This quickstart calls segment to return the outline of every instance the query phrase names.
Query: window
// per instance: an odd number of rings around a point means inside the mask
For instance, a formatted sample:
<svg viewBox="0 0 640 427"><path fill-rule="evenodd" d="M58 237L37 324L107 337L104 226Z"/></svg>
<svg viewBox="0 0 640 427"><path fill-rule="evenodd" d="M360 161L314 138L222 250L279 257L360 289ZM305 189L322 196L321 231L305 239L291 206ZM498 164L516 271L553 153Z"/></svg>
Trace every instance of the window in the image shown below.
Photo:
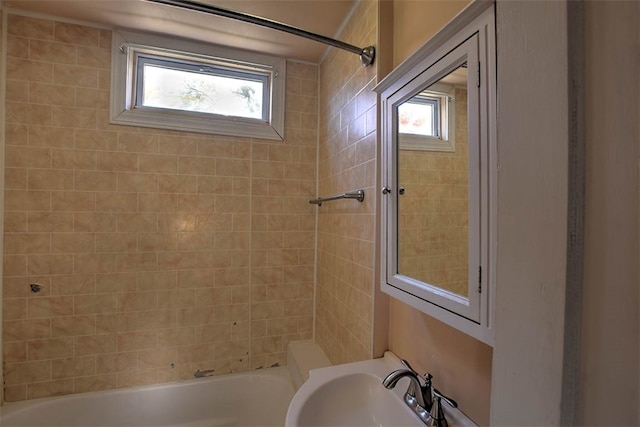
<svg viewBox="0 0 640 427"><path fill-rule="evenodd" d="M111 122L117 124L152 127L199 132L282 140L284 121L284 95L285 61L279 58L221 47L151 35L122 32L116 32L113 39Z"/></svg>
<svg viewBox="0 0 640 427"><path fill-rule="evenodd" d="M268 121L268 89L269 77L267 73L212 66L201 63L171 60L161 57L140 54L136 56L136 80L143 84L136 84L136 108L161 108L182 111L190 111Z"/></svg>
<svg viewBox="0 0 640 427"><path fill-rule="evenodd" d="M398 114L399 132L403 134L420 135L426 137L436 138L440 137L440 108L441 98L430 96L427 94L421 94L402 104L398 109Z"/></svg>
<svg viewBox="0 0 640 427"><path fill-rule="evenodd" d="M430 88L414 96L400 105L397 112L398 116L398 122L399 144L401 149L408 150L441 151L455 152L455 92L457 85L450 84L443 82L438 82Z"/></svg>

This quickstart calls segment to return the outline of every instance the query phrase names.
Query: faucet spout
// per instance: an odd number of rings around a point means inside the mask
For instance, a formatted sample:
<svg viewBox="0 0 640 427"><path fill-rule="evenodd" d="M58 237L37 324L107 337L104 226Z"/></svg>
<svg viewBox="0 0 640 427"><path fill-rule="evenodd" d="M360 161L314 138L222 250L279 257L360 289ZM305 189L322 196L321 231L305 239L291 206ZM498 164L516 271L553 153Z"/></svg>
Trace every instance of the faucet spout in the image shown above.
<svg viewBox="0 0 640 427"><path fill-rule="evenodd" d="M388 389L393 389L402 378L409 378L410 384L404 398L411 407L410 401L412 397L416 404L428 412L431 409L424 396L425 392L428 392L430 397L431 390L430 384L422 386L420 378L414 371L407 369L399 369L392 372L383 380L384 387Z"/></svg>
<svg viewBox="0 0 640 427"><path fill-rule="evenodd" d="M407 369L399 369L390 373L383 381L383 385L388 389L393 389L396 385L399 380L405 377L417 378L417 375L415 373Z"/></svg>

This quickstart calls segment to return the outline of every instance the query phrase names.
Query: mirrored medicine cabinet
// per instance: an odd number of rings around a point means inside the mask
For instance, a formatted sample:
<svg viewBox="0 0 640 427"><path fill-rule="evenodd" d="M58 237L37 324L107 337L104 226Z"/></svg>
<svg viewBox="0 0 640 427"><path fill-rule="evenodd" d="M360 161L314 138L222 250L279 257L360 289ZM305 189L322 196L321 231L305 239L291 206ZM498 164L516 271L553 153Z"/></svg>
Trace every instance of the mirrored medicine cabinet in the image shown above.
<svg viewBox="0 0 640 427"><path fill-rule="evenodd" d="M444 28L384 79L375 89L380 94L382 155L381 198L381 267L382 291L488 344L493 344L492 317L495 247L496 147L495 132L496 108L495 31L493 2L472 3Z"/></svg>

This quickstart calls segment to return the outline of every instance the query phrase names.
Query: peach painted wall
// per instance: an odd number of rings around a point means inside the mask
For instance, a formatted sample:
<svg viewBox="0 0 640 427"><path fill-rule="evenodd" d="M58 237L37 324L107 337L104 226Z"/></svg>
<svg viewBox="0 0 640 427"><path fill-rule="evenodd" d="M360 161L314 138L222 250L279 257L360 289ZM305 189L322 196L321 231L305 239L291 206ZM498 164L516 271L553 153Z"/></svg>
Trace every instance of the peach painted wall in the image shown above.
<svg viewBox="0 0 640 427"><path fill-rule="evenodd" d="M317 124L318 66L288 62L285 141L277 142L108 125L111 32L79 25L13 15L8 16L7 69L3 324L5 399L11 401L191 378L197 370L216 375L284 363L287 341L312 337L315 208L306 202L315 193ZM39 293L30 292L31 282L42 286Z"/></svg>
<svg viewBox="0 0 640 427"><path fill-rule="evenodd" d="M394 50L394 66L398 65L452 19L469 4L471 0L393 0L394 22L393 40Z"/></svg>
<svg viewBox="0 0 640 427"><path fill-rule="evenodd" d="M434 386L457 401L464 412L477 423L481 425L489 424L491 385L492 348L424 314L397 300L390 297L389 348L399 356L409 360L416 369L434 374ZM394 1L394 65L398 65L449 21L467 5L468 1L401 1Z"/></svg>
<svg viewBox="0 0 640 427"><path fill-rule="evenodd" d="M316 339L333 363L343 363L371 358L373 345L373 322L375 250L376 162L376 95L371 90L375 83L375 67L364 68L353 54L332 49L320 66L320 121L318 195L323 196L364 188L365 198L363 204L353 200L341 200L327 203L318 208L317 285L316 316ZM339 37L346 42L360 46L375 45L377 37L377 1L361 1Z"/></svg>

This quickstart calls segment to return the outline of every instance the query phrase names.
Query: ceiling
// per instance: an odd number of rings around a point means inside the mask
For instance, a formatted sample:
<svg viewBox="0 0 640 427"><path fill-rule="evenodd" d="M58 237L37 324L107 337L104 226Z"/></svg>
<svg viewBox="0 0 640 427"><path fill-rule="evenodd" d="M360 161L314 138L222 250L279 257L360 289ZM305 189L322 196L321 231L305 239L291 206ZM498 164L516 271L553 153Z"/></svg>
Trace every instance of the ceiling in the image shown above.
<svg viewBox="0 0 640 427"><path fill-rule="evenodd" d="M111 27L124 28L174 35L181 37L272 54L278 56L316 63L320 61L328 47L317 42L274 30L230 19L140 0L5 0L1 2L8 7ZM266 18L329 37L334 37L353 6L355 0L200 0L205 3Z"/></svg>

